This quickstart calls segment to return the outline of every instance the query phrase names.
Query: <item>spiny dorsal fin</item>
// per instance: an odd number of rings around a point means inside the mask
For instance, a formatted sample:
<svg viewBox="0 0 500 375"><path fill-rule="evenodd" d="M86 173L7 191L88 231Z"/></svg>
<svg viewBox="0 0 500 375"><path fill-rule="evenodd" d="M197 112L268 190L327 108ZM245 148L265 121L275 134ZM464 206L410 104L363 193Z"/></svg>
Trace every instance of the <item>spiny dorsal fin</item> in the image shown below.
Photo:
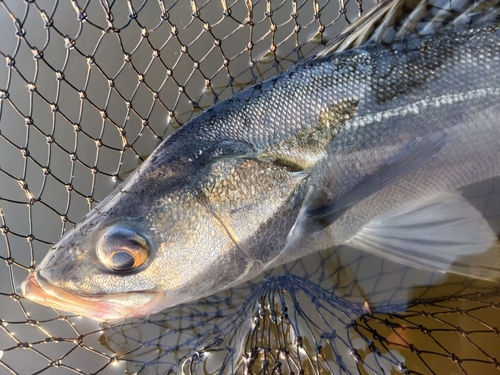
<svg viewBox="0 0 500 375"><path fill-rule="evenodd" d="M461 27L500 20L500 0L383 0L372 8L369 12L346 28L343 32L329 42L324 50L318 53L317 57L323 57L334 52L339 52L371 43L390 43L412 35L430 35L443 28Z"/></svg>

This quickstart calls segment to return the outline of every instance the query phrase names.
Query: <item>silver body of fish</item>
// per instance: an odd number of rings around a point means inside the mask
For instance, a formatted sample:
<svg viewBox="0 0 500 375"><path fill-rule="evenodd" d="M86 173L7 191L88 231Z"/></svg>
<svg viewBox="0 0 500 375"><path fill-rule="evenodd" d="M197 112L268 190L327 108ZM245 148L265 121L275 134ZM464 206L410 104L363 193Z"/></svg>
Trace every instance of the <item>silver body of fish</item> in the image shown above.
<svg viewBox="0 0 500 375"><path fill-rule="evenodd" d="M162 142L149 158L121 185L57 243L23 285L24 295L38 302L98 319L112 320L145 315L216 292L254 276L266 268L336 245L347 244L414 266L495 280L500 274L497 235L485 218L455 190L469 184L500 175L500 22L486 21L443 27L427 33L395 37L390 43L368 42L356 47L333 51L298 64L288 71L256 85L206 110Z"/></svg>

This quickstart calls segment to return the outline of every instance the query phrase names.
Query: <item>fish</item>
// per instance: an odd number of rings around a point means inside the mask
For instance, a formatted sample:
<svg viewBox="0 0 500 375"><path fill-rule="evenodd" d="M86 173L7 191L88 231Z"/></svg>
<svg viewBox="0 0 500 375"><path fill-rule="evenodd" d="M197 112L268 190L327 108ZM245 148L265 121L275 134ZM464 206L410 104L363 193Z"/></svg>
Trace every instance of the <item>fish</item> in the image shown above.
<svg viewBox="0 0 500 375"><path fill-rule="evenodd" d="M212 106L167 137L132 174L58 241L21 285L24 296L36 302L98 320L114 321L144 316L230 288L270 268L320 250L346 245L413 267L489 280L500 279L500 252L497 223L489 222L459 191L465 186L500 175L500 2L492 0L384 0L330 42L321 52L299 63L287 71L256 84Z"/></svg>

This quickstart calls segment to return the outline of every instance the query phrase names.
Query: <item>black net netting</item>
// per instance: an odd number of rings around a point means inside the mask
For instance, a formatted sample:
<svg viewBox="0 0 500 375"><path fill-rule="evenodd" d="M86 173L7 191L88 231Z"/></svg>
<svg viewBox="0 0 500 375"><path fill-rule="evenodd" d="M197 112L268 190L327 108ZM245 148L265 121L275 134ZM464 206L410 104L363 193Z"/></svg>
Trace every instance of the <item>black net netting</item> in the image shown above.
<svg viewBox="0 0 500 375"><path fill-rule="evenodd" d="M127 174L141 163L164 137L212 104L253 83L280 72L316 51L373 3L319 0L168 0L116 1L0 0L0 54L5 62L0 68L0 259L0 374L164 374L168 373L311 374L500 374L500 289L499 284L410 269L353 249L339 248L317 253L278 268L240 286L147 318L112 324L100 323L36 304L22 297L19 285L61 235L110 192ZM500 201L500 178L469 187L464 193L486 216L491 203Z"/></svg>

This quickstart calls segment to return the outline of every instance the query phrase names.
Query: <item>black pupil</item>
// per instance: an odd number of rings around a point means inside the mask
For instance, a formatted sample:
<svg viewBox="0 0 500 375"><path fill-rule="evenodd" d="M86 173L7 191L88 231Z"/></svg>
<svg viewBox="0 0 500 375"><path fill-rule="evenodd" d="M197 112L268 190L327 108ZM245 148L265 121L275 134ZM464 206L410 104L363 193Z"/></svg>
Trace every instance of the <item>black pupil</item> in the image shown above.
<svg viewBox="0 0 500 375"><path fill-rule="evenodd" d="M116 252L111 256L110 261L112 268L116 270L127 270L133 268L134 263L134 259L132 255L127 252L123 251L119 251L121 252Z"/></svg>

